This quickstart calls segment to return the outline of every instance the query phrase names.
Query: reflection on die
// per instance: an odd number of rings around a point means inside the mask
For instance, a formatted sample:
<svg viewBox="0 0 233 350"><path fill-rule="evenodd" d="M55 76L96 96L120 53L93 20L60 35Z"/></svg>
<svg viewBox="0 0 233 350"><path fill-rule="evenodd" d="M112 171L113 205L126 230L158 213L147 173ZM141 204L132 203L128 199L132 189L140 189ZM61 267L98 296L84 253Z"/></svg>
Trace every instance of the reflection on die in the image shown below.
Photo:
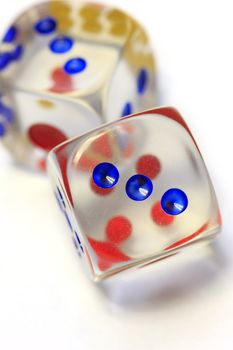
<svg viewBox="0 0 233 350"><path fill-rule="evenodd" d="M195 243L209 241L220 230L221 218L214 190L201 154L187 125L178 112L172 108L158 108L120 119L98 128L57 147L48 156L48 170L51 175L53 190L60 207L68 223L69 229L82 260L89 267L93 279L99 281L127 269L144 266L176 254L182 249Z"/></svg>
<svg viewBox="0 0 233 350"><path fill-rule="evenodd" d="M75 3L68 1L53 1L40 4L29 9L17 18L5 34L0 45L0 138L18 161L33 168L44 169L46 152L63 141L96 127L102 123L154 106L156 101L154 74L154 62L147 35L142 27L131 17L119 10L100 4L81 2ZM14 117L8 119L5 115L5 108L10 108Z"/></svg>

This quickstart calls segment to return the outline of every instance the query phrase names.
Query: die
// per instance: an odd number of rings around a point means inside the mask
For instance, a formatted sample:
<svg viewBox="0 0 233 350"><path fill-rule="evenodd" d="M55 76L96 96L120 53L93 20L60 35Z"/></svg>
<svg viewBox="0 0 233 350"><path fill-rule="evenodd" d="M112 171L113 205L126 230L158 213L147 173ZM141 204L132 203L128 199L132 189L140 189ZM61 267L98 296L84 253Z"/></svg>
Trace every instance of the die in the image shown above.
<svg viewBox="0 0 233 350"><path fill-rule="evenodd" d="M105 5L86 2L52 1L37 5L29 9L17 18L5 34L0 45L0 138L18 162L34 169L45 169L45 159L48 151L63 141L96 127L105 122L154 106L156 101L154 60L148 37L143 28L132 17L117 9Z"/></svg>
<svg viewBox="0 0 233 350"><path fill-rule="evenodd" d="M185 121L174 108L165 107L145 111L107 124L60 145L50 152L48 159L48 168L55 196L68 225L76 247L83 262L90 269L92 280L99 281L125 270L137 267L142 267L172 256L191 245L211 240L221 228L221 217L215 193L203 159L196 143Z"/></svg>

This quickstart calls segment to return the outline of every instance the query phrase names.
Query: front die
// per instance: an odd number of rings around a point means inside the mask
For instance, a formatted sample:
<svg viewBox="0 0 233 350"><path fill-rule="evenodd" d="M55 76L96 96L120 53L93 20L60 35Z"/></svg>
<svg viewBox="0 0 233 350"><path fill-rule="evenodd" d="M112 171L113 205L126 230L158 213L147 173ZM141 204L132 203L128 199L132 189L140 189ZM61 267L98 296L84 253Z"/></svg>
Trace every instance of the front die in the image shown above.
<svg viewBox="0 0 233 350"><path fill-rule="evenodd" d="M221 219L213 187L200 152L186 124L177 111L171 108L159 108L118 120L61 145L54 149L49 155L49 168L55 194L65 216L81 256L90 268L93 279L100 280L132 267L140 267L173 255L188 245L207 240L215 236L221 225Z"/></svg>
<svg viewBox="0 0 233 350"><path fill-rule="evenodd" d="M0 138L19 163L38 169L44 169L45 158L48 151L63 141L96 127L102 123L117 118L154 106L156 100L154 74L154 62L147 35L141 26L132 18L121 11L101 4L85 3L75 3L67 1L52 1L35 6L29 9L16 19L4 36L0 45ZM13 117L8 118L6 108L11 109Z"/></svg>

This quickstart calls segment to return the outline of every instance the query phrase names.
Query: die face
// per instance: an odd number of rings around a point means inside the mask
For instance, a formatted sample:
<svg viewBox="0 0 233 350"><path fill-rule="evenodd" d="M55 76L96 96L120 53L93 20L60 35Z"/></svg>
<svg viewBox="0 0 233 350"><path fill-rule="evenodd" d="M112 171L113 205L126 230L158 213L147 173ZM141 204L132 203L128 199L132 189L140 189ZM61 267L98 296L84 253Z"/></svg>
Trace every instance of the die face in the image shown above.
<svg viewBox="0 0 233 350"><path fill-rule="evenodd" d="M56 42L68 40L68 37L58 33L49 39L46 37L42 44L38 42L42 40L35 35L35 40L25 48L25 61L22 60L21 65L14 80L14 86L30 91L34 91L44 93L69 96L75 98L85 98L100 91L109 77L112 73L115 67L119 54L117 50L110 47L100 46L93 44L84 43L77 40L73 42L72 46L68 52L63 54L53 52L50 46L55 44Z"/></svg>
<svg viewBox="0 0 233 350"><path fill-rule="evenodd" d="M30 94L21 90L13 90L10 95L3 96L0 100L0 115L2 115L2 123L5 127L5 131L1 138L3 143L11 152L16 160L25 166L29 166L36 170L45 171L47 152L62 142L76 136L77 134L86 132L92 128L97 127L100 123L99 115L88 104L81 100L75 101L53 97L48 99L46 95L34 94ZM24 118L17 119L19 115ZM9 101L9 96L12 98ZM14 111L18 113L15 115Z"/></svg>
<svg viewBox="0 0 233 350"><path fill-rule="evenodd" d="M136 112L155 107L155 69L154 60L148 37L142 27L138 23L134 22L132 25L132 35L130 35L123 49L122 56L115 70L111 80L108 92L108 96L105 100L107 104L106 108L108 121L114 120L120 116L123 117Z"/></svg>
<svg viewBox="0 0 233 350"><path fill-rule="evenodd" d="M28 137L27 129L35 124L34 133L38 124L47 124L59 129L68 139L113 118L117 118L152 106L154 102L155 89L154 84L154 69L153 58L147 37L140 25L133 18L118 10L104 5L81 2L75 3L68 1L53 1L43 3L29 9L16 19L5 35L0 45L0 74L1 92L8 100L13 101L10 106L14 113L16 119L14 128L8 126L7 130L14 130L13 134L2 130L1 137L4 143L21 163L37 168L38 154L40 163L41 148ZM34 100L42 100L36 107ZM57 144L64 138L58 136ZM77 117L74 116L75 103ZM56 104L56 117L53 109ZM18 143L18 150L13 146ZM35 154L36 160L32 161ZM38 134L37 139L42 138Z"/></svg>
<svg viewBox="0 0 233 350"><path fill-rule="evenodd" d="M69 219L74 237L78 236L80 253L90 266L94 279L102 279L121 271L136 266L141 266L171 255L188 245L213 237L220 227L219 211L214 191L202 158L188 127L176 111L172 109L150 110L140 115L134 115L106 125L70 142L64 144L52 151L49 158L54 188L58 198L60 193L66 204L65 214Z"/></svg>
<svg viewBox="0 0 233 350"><path fill-rule="evenodd" d="M123 58L119 62L110 82L109 88L107 92L106 105L106 111L107 121L112 121L120 117L124 117L126 116L142 110L154 107L155 103L155 97L154 93L155 89L155 85L153 71L141 63L134 71Z"/></svg>
<svg viewBox="0 0 233 350"><path fill-rule="evenodd" d="M93 93L99 90L105 83L115 66L118 58L120 50L126 39L127 32L124 39L115 43L113 39L105 40L105 31L102 39L101 35L94 34L87 36L85 34L89 29L84 30L86 21L85 16L83 13L87 5L82 2L76 5L71 2L53 1L55 2L46 2L29 9L20 16L12 25L5 36L6 36L11 28L15 28L16 33L10 42L3 41L1 47L1 52L10 56L7 62L0 67L2 77L8 82L13 83L13 85L26 90L43 92L52 92L56 94L67 94L76 96L85 96ZM105 7L100 7L99 12L99 17L104 11ZM20 52L16 55L15 50ZM103 24L105 29L107 24Z"/></svg>

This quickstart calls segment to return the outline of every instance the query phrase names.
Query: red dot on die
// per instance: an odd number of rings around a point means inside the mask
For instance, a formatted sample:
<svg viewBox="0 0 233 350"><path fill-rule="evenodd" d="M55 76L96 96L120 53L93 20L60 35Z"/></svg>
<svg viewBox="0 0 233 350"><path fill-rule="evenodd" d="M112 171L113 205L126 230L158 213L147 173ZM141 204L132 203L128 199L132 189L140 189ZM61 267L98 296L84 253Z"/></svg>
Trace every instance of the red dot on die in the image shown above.
<svg viewBox="0 0 233 350"><path fill-rule="evenodd" d="M89 171L93 170L98 163L98 161L89 155L87 151L86 153L83 153L76 164L75 165L77 168L78 169L82 171Z"/></svg>
<svg viewBox="0 0 233 350"><path fill-rule="evenodd" d="M88 237L89 243L90 243L92 248L101 261L102 268L103 266L103 260L104 262L105 268L115 263L117 263L125 261L129 261L131 258L125 254L114 244L110 242L102 241L98 241L90 237Z"/></svg>
<svg viewBox="0 0 233 350"><path fill-rule="evenodd" d="M39 159L37 163L37 166L39 170L46 172L46 160L44 159Z"/></svg>
<svg viewBox="0 0 233 350"><path fill-rule="evenodd" d="M70 92L74 90L73 85L72 79L69 75L64 72L63 68L59 68L61 67L54 69L51 75L52 81L53 79L54 85L48 90L55 93L63 93Z"/></svg>
<svg viewBox="0 0 233 350"><path fill-rule="evenodd" d="M107 158L112 158L112 149L111 142L110 138L108 134L104 134L99 136L98 137L96 140L92 142L92 150L99 155L101 155Z"/></svg>
<svg viewBox="0 0 233 350"><path fill-rule="evenodd" d="M128 239L130 236L132 232L132 225L131 223L126 217L122 216L116 216L109 220L106 227L106 234L109 240L114 243L118 244Z"/></svg>
<svg viewBox="0 0 233 350"><path fill-rule="evenodd" d="M174 219L174 216L172 216L164 212L161 206L160 202L158 202L154 204L151 210L151 216L153 221L158 225L163 226L167 226L173 223Z"/></svg>
<svg viewBox="0 0 233 350"><path fill-rule="evenodd" d="M111 268L112 264L112 262L106 261L103 259L99 258L98 261L98 266L101 271L105 271Z"/></svg>
<svg viewBox="0 0 233 350"><path fill-rule="evenodd" d="M139 174L142 174L150 178L150 179L154 179L159 173L161 169L161 165L159 160L156 156L148 154L149 155L145 155L139 158L136 165L136 169Z"/></svg>
<svg viewBox="0 0 233 350"><path fill-rule="evenodd" d="M37 146L43 149L44 150L48 151L50 150L59 144L67 140L67 138L63 132L57 128L48 124L35 124L29 128L28 131L28 136L32 143Z"/></svg>
<svg viewBox="0 0 233 350"><path fill-rule="evenodd" d="M91 190L97 194L101 196L105 196L111 194L114 190L114 188L102 188L96 185L94 182L93 178L91 178L90 183Z"/></svg>

